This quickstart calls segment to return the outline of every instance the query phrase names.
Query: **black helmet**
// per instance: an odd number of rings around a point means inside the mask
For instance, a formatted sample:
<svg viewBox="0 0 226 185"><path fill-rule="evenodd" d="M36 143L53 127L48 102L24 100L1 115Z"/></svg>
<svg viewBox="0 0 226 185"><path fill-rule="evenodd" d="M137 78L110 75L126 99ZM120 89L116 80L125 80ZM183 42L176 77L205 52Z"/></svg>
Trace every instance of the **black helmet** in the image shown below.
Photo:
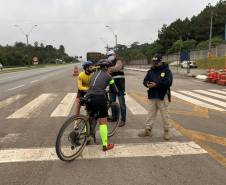
<svg viewBox="0 0 226 185"><path fill-rule="evenodd" d="M102 59L98 61L96 65L99 66L101 67L99 68L108 68L110 64L107 59Z"/></svg>
<svg viewBox="0 0 226 185"><path fill-rule="evenodd" d="M162 61L162 55L160 54L155 54L152 59L152 61L157 63Z"/></svg>

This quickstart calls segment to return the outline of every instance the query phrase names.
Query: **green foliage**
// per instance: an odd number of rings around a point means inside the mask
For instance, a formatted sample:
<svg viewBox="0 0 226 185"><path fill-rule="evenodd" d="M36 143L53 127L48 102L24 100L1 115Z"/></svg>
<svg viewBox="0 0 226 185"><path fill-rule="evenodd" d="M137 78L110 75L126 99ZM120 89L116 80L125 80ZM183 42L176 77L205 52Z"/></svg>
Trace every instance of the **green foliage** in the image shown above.
<svg viewBox="0 0 226 185"><path fill-rule="evenodd" d="M60 59L66 63L78 61L75 58L71 57L66 53L65 54L65 49L63 45L60 46L59 49L55 48L51 45L47 45L45 48L43 44L39 46L38 42L34 42L34 46L29 45L27 48L25 43L17 42L12 46L0 46L0 61L3 65L4 66L20 66L31 65L32 63L32 58L34 57L38 57L39 59L40 64L43 64L56 63L56 59Z"/></svg>
<svg viewBox="0 0 226 185"><path fill-rule="evenodd" d="M213 39L212 37L212 42L211 43L212 47L222 44L226 44L226 41L223 39L219 37L214 37ZM207 41L200 42L196 47L196 49L208 49L209 45L209 40L205 40Z"/></svg>

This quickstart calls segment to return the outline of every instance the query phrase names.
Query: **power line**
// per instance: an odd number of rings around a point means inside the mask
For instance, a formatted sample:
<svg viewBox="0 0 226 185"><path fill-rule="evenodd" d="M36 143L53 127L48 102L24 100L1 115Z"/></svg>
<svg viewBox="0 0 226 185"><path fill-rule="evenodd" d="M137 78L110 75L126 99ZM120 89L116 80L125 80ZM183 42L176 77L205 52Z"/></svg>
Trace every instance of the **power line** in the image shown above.
<svg viewBox="0 0 226 185"><path fill-rule="evenodd" d="M14 20L0 19L0 24L3 23L12 23L16 22L20 23L24 23L28 24L29 23L46 24L107 24L109 23L114 24L131 23L140 23L153 22L153 19L140 19L134 20L136 19L118 20L100 20L92 21L82 20L70 19L66 18L68 19L58 19L50 20L46 19L44 20L34 20L16 19ZM156 22L156 19L155 20Z"/></svg>

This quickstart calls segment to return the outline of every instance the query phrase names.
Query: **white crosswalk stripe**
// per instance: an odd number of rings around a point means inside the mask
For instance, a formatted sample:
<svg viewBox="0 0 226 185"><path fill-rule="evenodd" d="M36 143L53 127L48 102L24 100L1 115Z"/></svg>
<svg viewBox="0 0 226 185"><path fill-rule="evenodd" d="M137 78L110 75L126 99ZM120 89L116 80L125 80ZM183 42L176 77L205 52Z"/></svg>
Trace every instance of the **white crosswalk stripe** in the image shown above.
<svg viewBox="0 0 226 185"><path fill-rule="evenodd" d="M127 107L132 113L132 114L139 115L143 115L148 114L147 110L145 109L131 97L128 95L126 95L125 98L126 103Z"/></svg>
<svg viewBox="0 0 226 185"><path fill-rule="evenodd" d="M208 90L216 93L217 93L226 95L226 92L219 90L212 89Z"/></svg>
<svg viewBox="0 0 226 185"><path fill-rule="evenodd" d="M68 93L57 107L53 112L51 115L51 117L67 117L70 113L71 110L74 103L75 98L77 94L78 93Z"/></svg>
<svg viewBox="0 0 226 185"><path fill-rule="evenodd" d="M172 96L173 96L180 99L196 105L207 108L212 109L219 111L226 111L226 110L223 109L213 105L206 103L196 99L192 98L176 92L173 91L171 92Z"/></svg>
<svg viewBox="0 0 226 185"><path fill-rule="evenodd" d="M226 96L221 95L214 93L202 90L193 90L196 92L203 94L208 95L221 99L226 100Z"/></svg>
<svg viewBox="0 0 226 185"><path fill-rule="evenodd" d="M224 89L219 90L213 89L209 89L205 90L201 90L181 91L172 91L172 96L173 96L187 102L203 107L219 111L226 111L225 106L226 108L226 96L222 95L225 93ZM37 117L52 101L56 99L57 95L58 94L51 93L47 94L42 94L36 98L26 104L26 105L15 112L8 116L8 119L25 118ZM76 95L76 93L67 93L63 99L61 100L60 104L55 107L52 113L48 116L53 117L67 117L72 111L72 109ZM141 105L131 96L127 94L125 97L127 107L130 112L134 115L145 115L149 112ZM0 108L2 108L12 104L26 96L27 95L21 94L16 95L1 101L0 102ZM82 107L81 109L81 113L85 113Z"/></svg>
<svg viewBox="0 0 226 185"><path fill-rule="evenodd" d="M148 143L142 143L120 144L116 144L114 149L107 152L100 151L100 146L92 145L94 146L87 146L82 153L82 155L78 159L96 159L119 158L143 157L151 157L158 156L165 157L178 156L195 155L206 154L207 152L194 142L190 141L191 142L170 142ZM6 149L0 150L0 164L3 163L28 162L29 161L49 161L58 160L56 155L55 148L15 148L13 149Z"/></svg>
<svg viewBox="0 0 226 185"><path fill-rule="evenodd" d="M0 109L9 105L26 96L27 95L21 94L17 94L19 95L15 95L4 100L0 102Z"/></svg>
<svg viewBox="0 0 226 185"><path fill-rule="evenodd" d="M226 103L218 100L214 99L204 96L198 94L188 91L178 91L180 92L187 95L195 97L199 99L201 99L205 101L207 101L214 104L219 105L223 107L226 107Z"/></svg>
<svg viewBox="0 0 226 185"><path fill-rule="evenodd" d="M53 100L57 95L55 94L41 94L40 96L36 98L32 101L24 106L8 117L8 119L17 118L26 118L37 117L41 112L43 107L44 107L52 102Z"/></svg>

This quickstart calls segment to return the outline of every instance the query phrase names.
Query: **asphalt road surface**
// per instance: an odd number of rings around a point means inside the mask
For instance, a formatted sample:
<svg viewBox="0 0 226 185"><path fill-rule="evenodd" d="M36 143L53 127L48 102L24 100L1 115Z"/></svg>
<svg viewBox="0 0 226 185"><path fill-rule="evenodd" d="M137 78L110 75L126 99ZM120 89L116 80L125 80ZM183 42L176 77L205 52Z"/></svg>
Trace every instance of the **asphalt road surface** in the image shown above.
<svg viewBox="0 0 226 185"><path fill-rule="evenodd" d="M172 101L169 105L172 122L172 139L167 142L162 139L163 132L160 116L155 124L152 138L138 138L137 133L143 129L147 112L147 97L146 90L142 83L145 73L126 69L126 83L127 93L126 97L127 109L127 123L125 127L119 128L116 134L110 140L115 143L115 149L102 153L100 145L89 146L84 150L81 158L69 163L61 162L56 156L54 147L57 133L65 120L75 112L74 101L77 92L76 79L72 76L73 64L62 67L56 67L4 74L0 75L0 180L1 185L43 185L62 184L91 185L179 185L184 184L191 185L226 185L226 87L210 84L190 78L186 78L178 74L174 74L174 83L172 89Z"/></svg>

